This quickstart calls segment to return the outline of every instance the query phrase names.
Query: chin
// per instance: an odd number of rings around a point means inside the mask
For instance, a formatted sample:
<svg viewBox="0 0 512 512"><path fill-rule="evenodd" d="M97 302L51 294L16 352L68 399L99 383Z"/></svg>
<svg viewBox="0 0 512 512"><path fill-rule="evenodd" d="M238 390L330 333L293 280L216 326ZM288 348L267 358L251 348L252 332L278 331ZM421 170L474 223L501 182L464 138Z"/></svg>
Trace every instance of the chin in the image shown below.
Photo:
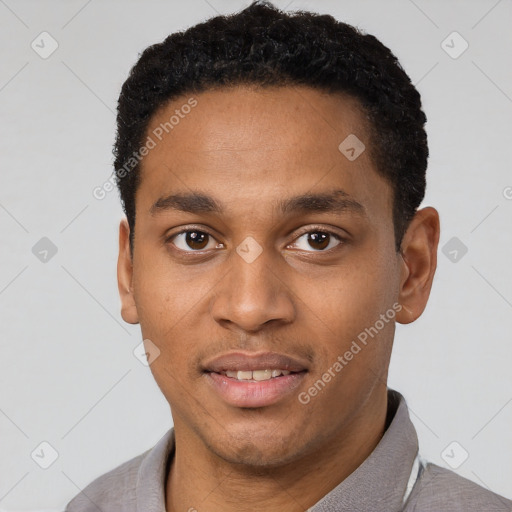
<svg viewBox="0 0 512 512"><path fill-rule="evenodd" d="M223 447L216 451L217 456L221 458L225 461L233 465L244 466L248 469L252 468L261 470L270 469L281 467L291 462L295 459L295 453L285 452L276 452L277 447L273 446L260 447L253 444L248 444L235 447L228 452Z"/></svg>
<svg viewBox="0 0 512 512"><path fill-rule="evenodd" d="M210 451L223 460L231 464L245 466L249 468L270 469L280 467L290 463L298 459L303 451L300 447L305 444L289 431L285 433L277 433L275 429L256 432L249 430L235 433L231 432L217 439L207 439L207 445Z"/></svg>

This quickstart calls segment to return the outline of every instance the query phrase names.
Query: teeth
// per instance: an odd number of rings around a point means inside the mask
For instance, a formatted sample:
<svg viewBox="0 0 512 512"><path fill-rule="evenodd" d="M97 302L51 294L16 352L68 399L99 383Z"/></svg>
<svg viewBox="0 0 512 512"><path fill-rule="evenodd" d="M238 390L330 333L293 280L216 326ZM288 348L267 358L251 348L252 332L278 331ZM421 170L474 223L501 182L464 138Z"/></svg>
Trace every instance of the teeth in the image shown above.
<svg viewBox="0 0 512 512"><path fill-rule="evenodd" d="M282 375L285 376L290 374L291 372L287 370L273 369L264 369L266 370L244 371L228 371L224 372L227 377L234 378L238 380L244 380L263 381L278 377Z"/></svg>
<svg viewBox="0 0 512 512"><path fill-rule="evenodd" d="M272 374L271 370L257 370L252 372L252 376L253 380L260 381L267 380L271 378L272 377L271 373Z"/></svg>

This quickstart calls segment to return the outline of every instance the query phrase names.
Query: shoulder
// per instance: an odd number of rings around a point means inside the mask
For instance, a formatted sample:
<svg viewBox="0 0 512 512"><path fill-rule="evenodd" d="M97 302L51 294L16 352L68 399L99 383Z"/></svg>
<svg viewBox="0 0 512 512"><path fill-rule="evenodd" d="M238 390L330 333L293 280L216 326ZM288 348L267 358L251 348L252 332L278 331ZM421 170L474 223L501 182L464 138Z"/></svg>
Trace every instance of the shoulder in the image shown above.
<svg viewBox="0 0 512 512"><path fill-rule="evenodd" d="M129 512L136 510L136 488L139 469L143 460L151 450L148 450L142 454L131 459L97 478L86 487L71 501L67 505L65 512L96 512L99 510L107 510L110 512Z"/></svg>
<svg viewBox="0 0 512 512"><path fill-rule="evenodd" d="M431 463L427 463L417 483L412 492L405 510L419 512L463 512L477 510L489 512L512 512L512 501L493 492L459 475L454 472Z"/></svg>

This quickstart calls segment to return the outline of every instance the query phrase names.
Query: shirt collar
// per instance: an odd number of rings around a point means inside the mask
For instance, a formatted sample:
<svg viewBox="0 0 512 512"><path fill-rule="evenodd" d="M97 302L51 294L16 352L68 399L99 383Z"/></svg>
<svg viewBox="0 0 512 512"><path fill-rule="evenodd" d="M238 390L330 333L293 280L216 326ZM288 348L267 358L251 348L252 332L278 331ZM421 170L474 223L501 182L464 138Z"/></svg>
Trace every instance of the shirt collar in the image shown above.
<svg viewBox="0 0 512 512"><path fill-rule="evenodd" d="M348 511L353 512L373 510L385 510L389 512L397 512L402 509L404 497L418 449L418 438L414 427L409 417L407 406L405 400L401 394L392 390L388 390L388 408L397 408L393 418L380 441L368 458L352 473L314 506L308 510L312 512L337 512Z"/></svg>
<svg viewBox="0 0 512 512"><path fill-rule="evenodd" d="M402 504L418 449L418 440L415 429L410 419L405 400L401 394L393 390L388 390L388 409L391 414L395 410L394 416L380 441L368 458L351 474L309 510L311 512L353 512L373 510L385 510L389 512L397 512L402 509ZM137 512L165 512L165 488L168 469L174 453L174 431L172 427L158 442L143 460L138 471L136 494L137 494Z"/></svg>
<svg viewBox="0 0 512 512"><path fill-rule="evenodd" d="M136 493L137 512L166 512L165 499L165 492L167 475L170 464L174 456L175 446L174 429L170 428L158 442L149 452L140 465L137 478Z"/></svg>

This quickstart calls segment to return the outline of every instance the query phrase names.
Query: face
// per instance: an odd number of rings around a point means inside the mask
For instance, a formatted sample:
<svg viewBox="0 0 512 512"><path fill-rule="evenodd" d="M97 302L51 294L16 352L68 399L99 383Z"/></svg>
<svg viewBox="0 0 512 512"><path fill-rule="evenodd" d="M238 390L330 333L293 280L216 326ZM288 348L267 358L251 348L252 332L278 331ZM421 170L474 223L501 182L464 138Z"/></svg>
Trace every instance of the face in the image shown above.
<svg viewBox="0 0 512 512"><path fill-rule="evenodd" d="M136 196L136 221L133 262L130 258L126 222L120 228L119 284L125 321L139 323L150 354L157 346L159 353L150 366L157 383L171 406L177 438L188 439L227 461L260 466L274 466L297 460L347 433L355 419L385 397L386 378L396 319L410 322L425 305L412 292L404 293L412 268L396 250L392 217L392 191L388 182L377 173L371 158L367 128L356 100L300 87L263 89L242 87L210 91L174 100L154 115L147 132L157 143L142 160L141 181ZM175 115L171 128L161 129Z"/></svg>

